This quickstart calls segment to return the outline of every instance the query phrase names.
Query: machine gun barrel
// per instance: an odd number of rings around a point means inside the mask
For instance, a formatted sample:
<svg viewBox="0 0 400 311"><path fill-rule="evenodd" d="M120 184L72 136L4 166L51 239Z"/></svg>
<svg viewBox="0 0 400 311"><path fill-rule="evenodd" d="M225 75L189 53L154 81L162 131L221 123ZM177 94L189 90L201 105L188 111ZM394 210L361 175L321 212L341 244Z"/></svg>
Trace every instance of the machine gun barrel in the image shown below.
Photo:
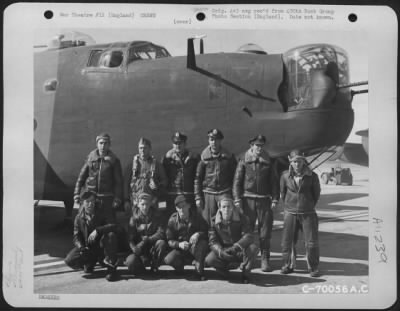
<svg viewBox="0 0 400 311"><path fill-rule="evenodd" d="M342 88L346 88L356 86L367 85L368 83L368 81L360 81L362 82L357 82L345 84L341 84L337 86L339 89Z"/></svg>

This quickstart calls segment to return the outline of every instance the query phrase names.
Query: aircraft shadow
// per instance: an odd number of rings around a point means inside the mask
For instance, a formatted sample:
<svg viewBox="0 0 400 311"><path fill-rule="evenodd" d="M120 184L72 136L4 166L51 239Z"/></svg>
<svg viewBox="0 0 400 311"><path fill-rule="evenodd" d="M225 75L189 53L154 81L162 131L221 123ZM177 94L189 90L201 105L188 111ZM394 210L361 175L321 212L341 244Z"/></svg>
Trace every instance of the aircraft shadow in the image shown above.
<svg viewBox="0 0 400 311"><path fill-rule="evenodd" d="M360 260L368 261L368 237L358 235L342 233L320 231L318 236L319 240L320 257L325 257ZM281 253L281 230L277 230L272 233L271 246L271 251L274 252ZM296 247L298 256L305 256L305 249L303 236L301 232Z"/></svg>

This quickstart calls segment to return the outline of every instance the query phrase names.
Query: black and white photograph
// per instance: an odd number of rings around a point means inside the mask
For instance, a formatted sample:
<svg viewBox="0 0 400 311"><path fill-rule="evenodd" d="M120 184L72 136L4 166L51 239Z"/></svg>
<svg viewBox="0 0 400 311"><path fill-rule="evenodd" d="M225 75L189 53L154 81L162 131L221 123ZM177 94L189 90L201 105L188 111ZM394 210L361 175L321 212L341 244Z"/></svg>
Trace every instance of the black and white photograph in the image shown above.
<svg viewBox="0 0 400 311"><path fill-rule="evenodd" d="M382 280L395 283L395 274L387 277L396 263L396 107L396 70L381 69L396 58L395 13L386 7L374 11L383 18L381 34L373 24L364 25L373 8L352 6L280 5L213 5L204 6L104 5L35 5L21 4L34 22L29 30L17 29L13 7L6 12L5 61L5 134L4 174L5 178L3 219L3 286L10 305L101 307L293 307L302 300L302 307L322 307L332 303L344 308L388 307L396 301L391 290L384 294ZM17 58L7 47L21 47L26 58L18 66L28 68L27 74L11 72L7 58ZM76 295L91 297L89 301L76 301ZM19 290L26 298L17 300Z"/></svg>

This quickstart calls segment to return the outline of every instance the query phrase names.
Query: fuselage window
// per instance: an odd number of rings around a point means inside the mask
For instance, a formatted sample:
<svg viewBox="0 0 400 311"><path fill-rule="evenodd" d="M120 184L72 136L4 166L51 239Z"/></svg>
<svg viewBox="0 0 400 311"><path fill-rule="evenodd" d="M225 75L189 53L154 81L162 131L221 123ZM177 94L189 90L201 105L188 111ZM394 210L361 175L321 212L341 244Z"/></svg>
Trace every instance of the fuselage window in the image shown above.
<svg viewBox="0 0 400 311"><path fill-rule="evenodd" d="M170 55L166 49L159 47L151 45L145 45L147 46L134 47L129 50L128 64L129 63L139 60L149 60L158 58L162 58L170 56Z"/></svg>
<svg viewBox="0 0 400 311"><path fill-rule="evenodd" d="M100 57L103 51L101 50L95 50L91 51L87 67L96 67L98 66Z"/></svg>
<svg viewBox="0 0 400 311"><path fill-rule="evenodd" d="M99 61L99 66L102 67L113 68L118 67L122 64L123 58L123 52L121 51L108 51L104 53L103 53Z"/></svg>

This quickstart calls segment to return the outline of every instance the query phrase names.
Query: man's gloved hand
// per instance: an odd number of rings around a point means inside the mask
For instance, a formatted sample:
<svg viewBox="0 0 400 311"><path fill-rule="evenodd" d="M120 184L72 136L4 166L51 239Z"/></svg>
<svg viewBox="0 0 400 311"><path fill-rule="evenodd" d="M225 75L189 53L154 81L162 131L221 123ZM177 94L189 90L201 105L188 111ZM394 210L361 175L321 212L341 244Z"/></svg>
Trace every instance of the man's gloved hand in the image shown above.
<svg viewBox="0 0 400 311"><path fill-rule="evenodd" d="M89 251L88 247L81 247L80 250L80 255L82 258L83 262L86 262L88 259L89 255Z"/></svg>
<svg viewBox="0 0 400 311"><path fill-rule="evenodd" d="M90 234L88 238L88 243L89 245L94 243L98 235L98 233L96 229L94 230L90 233Z"/></svg>
<svg viewBox="0 0 400 311"><path fill-rule="evenodd" d="M234 256L238 256L241 252L242 250L241 248L238 244L235 244L230 247L224 250L229 254Z"/></svg>
<svg viewBox="0 0 400 311"><path fill-rule="evenodd" d="M196 199L196 207L202 210L204 208L204 204L203 200L199 199Z"/></svg>
<svg viewBox="0 0 400 311"><path fill-rule="evenodd" d="M189 242L185 241L179 243L179 248L186 251L187 250L188 250L190 246Z"/></svg>
<svg viewBox="0 0 400 311"><path fill-rule="evenodd" d="M121 204L121 200L117 198L114 198L112 205L113 210L114 209L117 209L120 205Z"/></svg>
<svg viewBox="0 0 400 311"><path fill-rule="evenodd" d="M189 242L191 245L195 245L198 242L200 234L197 232L195 233L190 237Z"/></svg>
<svg viewBox="0 0 400 311"><path fill-rule="evenodd" d="M218 254L220 258L226 261L233 261L235 258L235 256L230 254L226 251L221 249Z"/></svg>
<svg viewBox="0 0 400 311"><path fill-rule="evenodd" d="M154 191L157 190L157 186L154 180L155 179L150 179L149 185L150 189Z"/></svg>

